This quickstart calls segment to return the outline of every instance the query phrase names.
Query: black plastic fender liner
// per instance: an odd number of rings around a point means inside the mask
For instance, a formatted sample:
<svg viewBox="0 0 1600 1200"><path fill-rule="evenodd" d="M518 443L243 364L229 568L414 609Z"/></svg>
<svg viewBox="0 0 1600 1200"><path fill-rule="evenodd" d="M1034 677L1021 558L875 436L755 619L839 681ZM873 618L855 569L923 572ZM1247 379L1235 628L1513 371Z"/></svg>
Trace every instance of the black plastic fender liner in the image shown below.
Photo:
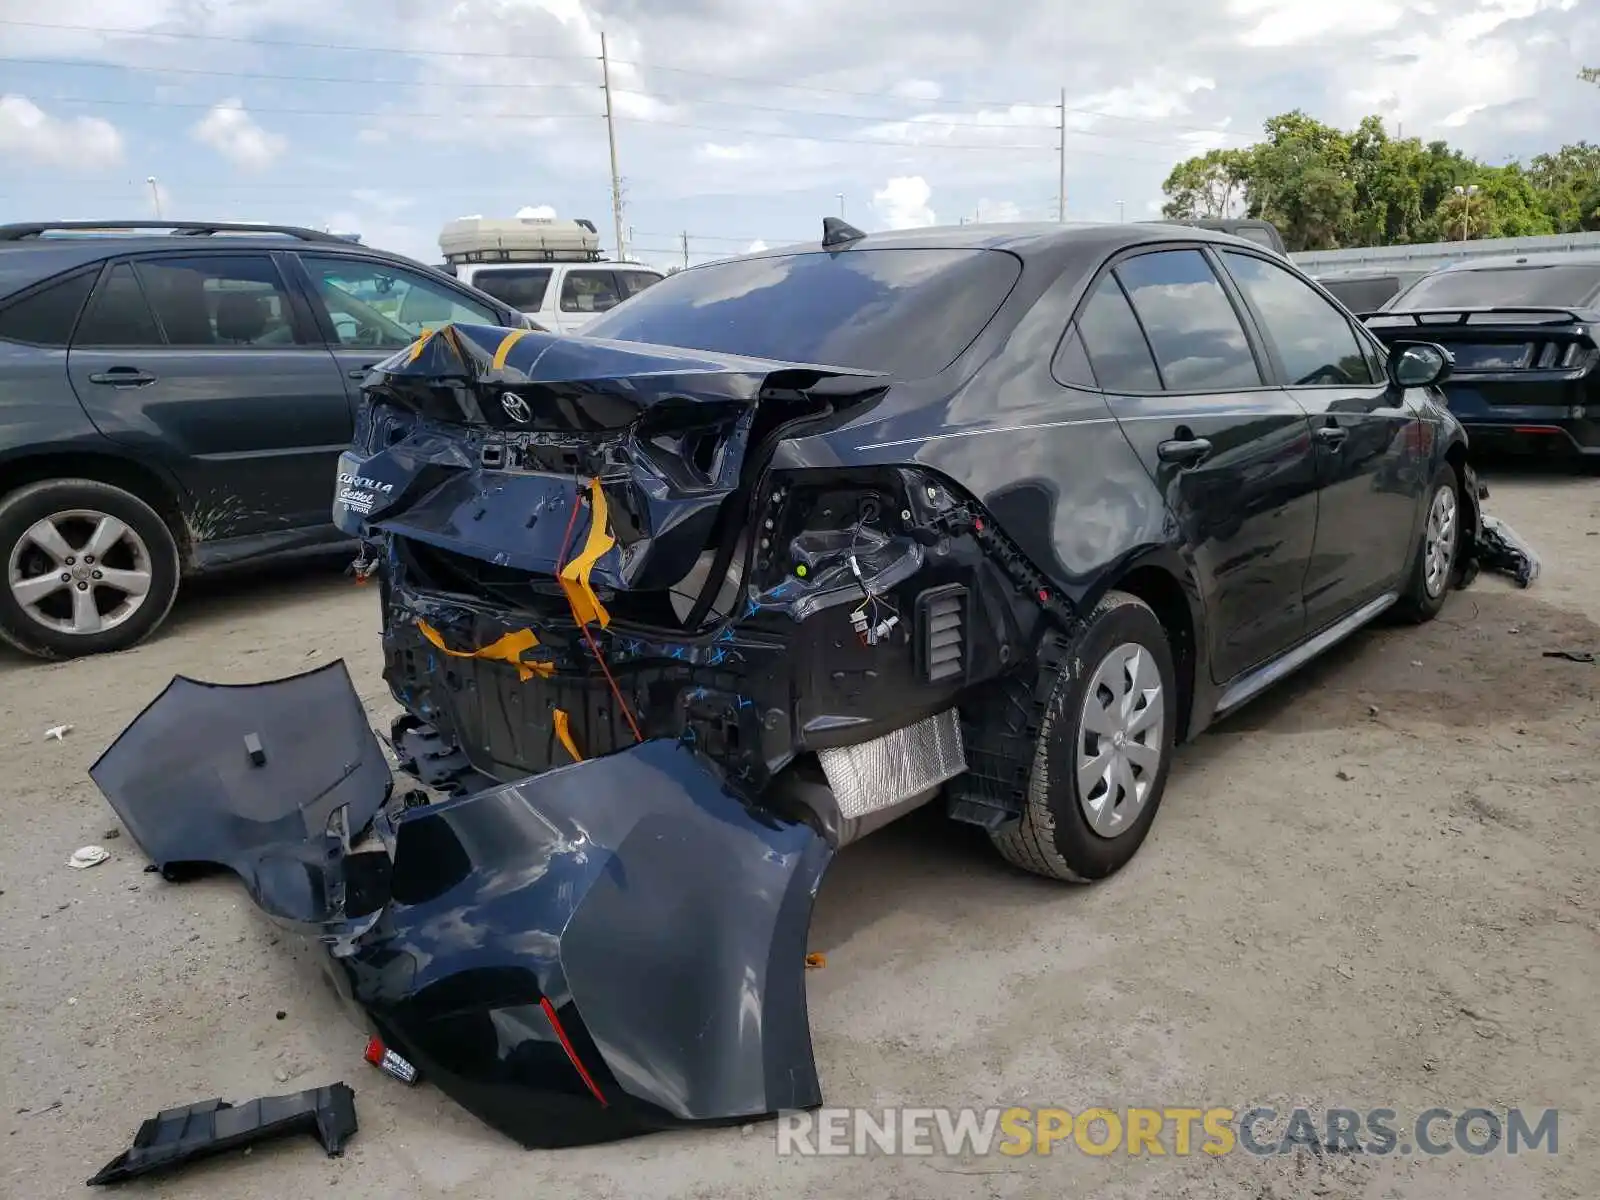
<svg viewBox="0 0 1600 1200"><path fill-rule="evenodd" d="M396 827L393 899L382 919L336 962L344 990L367 1014L384 1039L453 1099L524 1146L545 1148L602 1142L687 1124L743 1122L821 1103L807 1014L804 964L812 904L833 850L810 826L772 816L735 795L709 761L677 742L657 740L403 815Z"/></svg>
<svg viewBox="0 0 1600 1200"><path fill-rule="evenodd" d="M365 828L388 797L392 780L389 766L341 659L300 675L256 684L230 685L201 682L179 675L139 714L90 768L90 775L145 854L171 879L189 867L222 866L238 874L258 906L274 917L313 925L342 915L342 859L352 838Z"/></svg>
<svg viewBox="0 0 1600 1200"><path fill-rule="evenodd" d="M330 1158L341 1156L348 1141L358 1130L353 1091L343 1082L290 1095L260 1098L235 1106L217 1099L165 1111L142 1123L131 1146L86 1182L90 1186L118 1183L256 1143L302 1131L314 1135Z"/></svg>

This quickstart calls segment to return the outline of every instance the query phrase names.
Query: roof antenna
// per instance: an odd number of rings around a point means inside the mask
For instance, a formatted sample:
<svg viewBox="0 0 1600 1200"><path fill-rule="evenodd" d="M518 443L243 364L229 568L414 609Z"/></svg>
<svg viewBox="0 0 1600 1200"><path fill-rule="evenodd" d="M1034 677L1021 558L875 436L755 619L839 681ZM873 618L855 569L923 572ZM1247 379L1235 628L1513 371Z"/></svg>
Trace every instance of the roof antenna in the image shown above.
<svg viewBox="0 0 1600 1200"><path fill-rule="evenodd" d="M865 237L865 233L849 224L841 218L825 217L823 223L822 247L826 249L847 245Z"/></svg>

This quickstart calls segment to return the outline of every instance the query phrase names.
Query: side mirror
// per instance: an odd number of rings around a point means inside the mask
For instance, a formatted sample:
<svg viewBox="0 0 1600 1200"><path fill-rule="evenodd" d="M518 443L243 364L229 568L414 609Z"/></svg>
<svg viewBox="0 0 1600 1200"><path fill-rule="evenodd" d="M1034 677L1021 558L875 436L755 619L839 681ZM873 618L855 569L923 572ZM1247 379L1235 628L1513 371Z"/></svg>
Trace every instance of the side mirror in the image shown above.
<svg viewBox="0 0 1600 1200"><path fill-rule="evenodd" d="M1432 343L1402 343L1394 346L1389 359L1389 373L1394 383L1401 388L1418 388L1438 385L1448 378L1453 367L1453 357L1444 347Z"/></svg>

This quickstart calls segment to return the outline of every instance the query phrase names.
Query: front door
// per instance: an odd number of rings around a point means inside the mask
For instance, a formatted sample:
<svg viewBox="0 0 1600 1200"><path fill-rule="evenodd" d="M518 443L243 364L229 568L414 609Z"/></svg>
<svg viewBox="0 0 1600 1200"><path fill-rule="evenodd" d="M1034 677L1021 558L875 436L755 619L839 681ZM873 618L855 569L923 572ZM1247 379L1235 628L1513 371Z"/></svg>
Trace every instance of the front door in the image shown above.
<svg viewBox="0 0 1600 1200"><path fill-rule="evenodd" d="M1211 669L1215 681L1222 684L1293 646L1306 634L1301 589L1316 531L1316 470L1307 415L1291 395L1268 383L1239 312L1199 248L1147 251L1121 260L1102 277L1076 322L1091 368L1125 434L1159 488L1193 551L1206 605Z"/></svg>
<svg viewBox="0 0 1600 1200"><path fill-rule="evenodd" d="M102 435L137 446L169 465L191 496L190 527L200 542L328 524L336 463L354 428L340 372L313 329L302 306L295 306L270 253L205 253L162 253L114 264L104 273L83 314L68 357L68 373L80 402Z"/></svg>
<svg viewBox="0 0 1600 1200"><path fill-rule="evenodd" d="M1403 390L1390 385L1380 350L1354 327L1348 316L1295 274L1267 258L1228 250L1220 258L1252 309L1293 396L1310 415L1318 465L1319 509L1317 535L1303 589L1308 623L1313 632L1329 626L1367 602L1400 586L1416 547L1421 500L1429 482L1418 470L1428 460L1419 443L1425 426L1407 404Z"/></svg>

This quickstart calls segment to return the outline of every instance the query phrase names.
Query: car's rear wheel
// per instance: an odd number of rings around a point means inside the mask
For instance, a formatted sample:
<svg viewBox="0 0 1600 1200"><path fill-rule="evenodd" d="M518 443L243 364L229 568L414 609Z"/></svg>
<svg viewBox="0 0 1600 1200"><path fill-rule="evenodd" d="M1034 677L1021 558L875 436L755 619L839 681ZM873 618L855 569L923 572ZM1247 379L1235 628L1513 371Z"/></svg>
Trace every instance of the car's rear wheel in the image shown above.
<svg viewBox="0 0 1600 1200"><path fill-rule="evenodd" d="M0 637L28 655L43 658L68 658L128 648L150 634L168 615L179 585L179 553L174 537L162 518L144 501L122 489L86 478L37 482L0 499L0 563L5 566L0 588Z"/></svg>
<svg viewBox="0 0 1600 1200"><path fill-rule="evenodd" d="M1132 858L1146 837L1160 804L1170 765L1178 720L1175 670L1168 638L1154 611L1133 595L1112 591L1096 606L1076 643L1039 669L1055 674L1039 718L1020 820L991 836L1006 859L1030 871L1069 882L1089 882L1110 876Z"/></svg>
<svg viewBox="0 0 1600 1200"><path fill-rule="evenodd" d="M1422 623L1433 619L1442 610L1452 584L1459 552L1462 525L1461 518L1460 483L1454 468L1446 463L1437 470L1428 490L1422 531L1396 611L1401 620Z"/></svg>

